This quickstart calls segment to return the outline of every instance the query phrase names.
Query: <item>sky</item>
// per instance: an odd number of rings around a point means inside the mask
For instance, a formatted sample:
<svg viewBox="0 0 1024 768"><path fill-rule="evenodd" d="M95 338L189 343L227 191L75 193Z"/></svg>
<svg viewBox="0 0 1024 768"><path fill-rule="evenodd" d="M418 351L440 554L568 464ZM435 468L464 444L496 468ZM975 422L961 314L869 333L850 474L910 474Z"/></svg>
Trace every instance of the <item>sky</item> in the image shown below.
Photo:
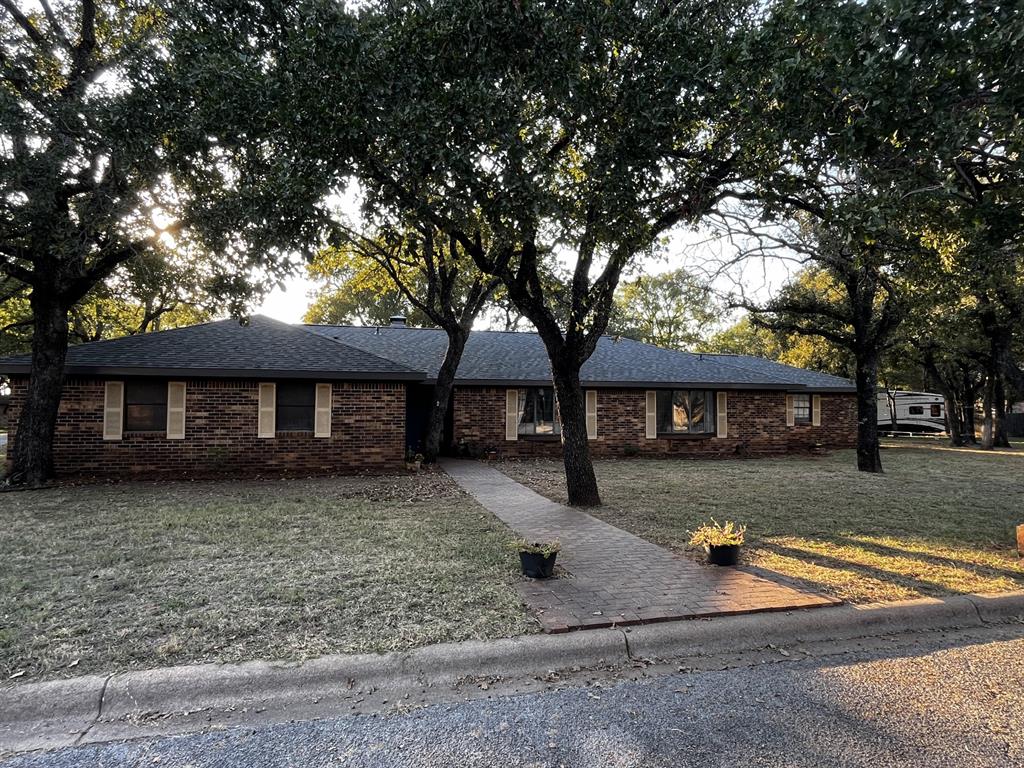
<svg viewBox="0 0 1024 768"><path fill-rule="evenodd" d="M303 275L298 275L284 281L284 289L275 288L254 311L255 314L265 315L284 322L293 323L299 323L310 302L309 293L315 288L315 284Z"/></svg>
<svg viewBox="0 0 1024 768"><path fill-rule="evenodd" d="M639 260L638 266L644 273L653 274L686 267L696 274L713 272L732 250L729 244L714 239L709 232L674 231L665 248L663 257ZM774 259L767 262L754 261L747 264L741 269L733 269L725 274L713 276L712 284L719 293L724 294L736 291L740 284L747 296L759 300L764 300L780 287L791 274L791 270L785 262ZM300 323L311 300L310 295L317 285L302 274L297 274L284 281L284 288L275 288L253 312L289 323ZM740 313L736 312L722 317L722 327L731 323Z"/></svg>
<svg viewBox="0 0 1024 768"><path fill-rule="evenodd" d="M709 228L695 230L678 226L670 231L657 257L637 259L631 273L624 275L624 280L635 278L637 271L647 274L656 274L685 267L698 278L708 281L720 297L742 291L747 298L757 301L764 301L780 288L792 274L792 266L782 259L751 260L723 271L722 264L737 252L737 247ZM283 288L274 288L253 311L284 322L299 323L312 300L311 295L316 289L316 283L307 278L304 269L283 281ZM362 189L358 183L349 183L325 201L335 217L358 230L365 222L361 212L364 201ZM741 314L737 311L724 315L717 327L727 327ZM574 253L561 258L566 267L571 268L574 263ZM751 227L758 223L750 220Z"/></svg>

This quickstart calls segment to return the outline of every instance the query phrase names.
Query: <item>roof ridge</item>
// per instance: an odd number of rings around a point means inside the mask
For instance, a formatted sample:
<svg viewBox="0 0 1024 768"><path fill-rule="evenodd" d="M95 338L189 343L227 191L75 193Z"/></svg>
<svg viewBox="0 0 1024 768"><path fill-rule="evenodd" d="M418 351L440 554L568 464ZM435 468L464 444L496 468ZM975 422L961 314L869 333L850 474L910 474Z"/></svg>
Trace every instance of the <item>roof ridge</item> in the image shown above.
<svg viewBox="0 0 1024 768"><path fill-rule="evenodd" d="M235 317L215 319L175 327L137 333L130 333L120 336L81 342L76 344L69 344L67 349L89 347L117 342L122 342L128 339L139 339L185 331L190 331L203 327L223 324L234 321L241 325L241 318ZM286 327L294 327L289 324L261 314L248 315L249 320L255 318ZM32 353L21 353L16 355L5 356L3 360L9 357L25 357Z"/></svg>
<svg viewBox="0 0 1024 768"><path fill-rule="evenodd" d="M853 383L850 379L833 374L788 364L780 361L754 355L749 355L738 353L705 353L722 357L726 356L744 358L765 362L805 373L810 373L819 376L824 376L846 382ZM755 372L753 368L748 367L738 363L722 362L722 365L733 368ZM806 384L800 384L799 386L805 387L811 386ZM779 381L786 382L780 376Z"/></svg>
<svg viewBox="0 0 1024 768"><path fill-rule="evenodd" d="M760 375L766 375L762 373L745 366L728 362L719 362L719 364L729 368L741 370L752 373L757 373ZM792 384L781 377L778 377L773 374L767 374L769 375L778 382L789 385ZM806 388L807 385L802 383L796 383L795 386ZM758 358L756 359L767 360L766 358ZM797 369L801 371L806 369ZM767 361L771 363L775 361Z"/></svg>
<svg viewBox="0 0 1024 768"><path fill-rule="evenodd" d="M664 347L627 336L623 334L609 334L607 333L602 335L609 338L615 343L619 343L622 340L663 352L688 355L698 357L704 354L685 350L675 349Z"/></svg>
<svg viewBox="0 0 1024 768"><path fill-rule="evenodd" d="M426 327L379 325L362 325L319 323L302 323L301 325L308 327L330 328L364 330L403 330L426 331L444 332L444 328L434 327ZM471 329L470 334L490 333L539 336L538 331L486 329Z"/></svg>
<svg viewBox="0 0 1024 768"><path fill-rule="evenodd" d="M121 336L82 342L69 345L69 349L118 342L128 339L150 337L158 335L190 330L200 327L222 324L237 319L229 317L216 320L210 320L192 324L139 333L131 333Z"/></svg>
<svg viewBox="0 0 1024 768"><path fill-rule="evenodd" d="M130 333L126 335L68 344L68 351L87 347L91 348L116 342L123 342L129 339L138 339L190 330L200 327L216 325L238 319L229 317L181 326L139 333ZM9 361L24 358L31 358L31 352L0 356L0 361Z"/></svg>
<svg viewBox="0 0 1024 768"><path fill-rule="evenodd" d="M418 370L409 366L404 363L382 355L353 346L333 337L315 332L306 327L308 324L292 324L282 323L288 327L309 335L309 336L344 348L391 364L399 367L408 372L426 374L426 372Z"/></svg>

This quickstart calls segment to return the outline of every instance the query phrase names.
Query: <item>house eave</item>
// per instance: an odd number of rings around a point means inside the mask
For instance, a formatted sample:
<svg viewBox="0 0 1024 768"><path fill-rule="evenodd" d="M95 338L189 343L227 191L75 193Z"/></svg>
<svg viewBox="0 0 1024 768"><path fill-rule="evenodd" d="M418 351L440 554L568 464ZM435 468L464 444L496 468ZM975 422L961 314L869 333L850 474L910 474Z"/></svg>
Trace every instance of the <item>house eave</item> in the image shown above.
<svg viewBox="0 0 1024 768"><path fill-rule="evenodd" d="M853 393L857 390L853 386L845 387L840 386L820 387L790 383L768 382L739 383L735 382L640 381L619 381L585 380L580 383L583 388L607 389L645 389L690 388L712 389L726 391L768 391L826 393ZM456 378L455 386L479 386L502 387L533 386L550 386L552 379L460 379ZM432 384L437 380L433 378L426 378L423 383Z"/></svg>
<svg viewBox="0 0 1024 768"><path fill-rule="evenodd" d="M72 365L65 367L64 376L129 377L176 377L194 379L210 378L223 379L315 379L331 381L377 381L420 382L425 379L425 374L420 372L359 372L339 370L313 370L230 368L201 368L134 366L90 366ZM0 375L29 375L31 366L27 364L0 365Z"/></svg>
<svg viewBox="0 0 1024 768"><path fill-rule="evenodd" d="M156 367L152 366L92 366L72 365L65 367L65 376L193 378L244 379L264 378L281 379L319 379L333 381L391 381L435 385L437 378L420 372L358 372L339 370L305 370L281 369ZM733 382L635 381L585 380L581 383L584 388L607 389L638 389L697 388L727 391L765 391L804 392L826 394L855 394L855 387L802 385L790 383L764 382L743 383ZM525 379L460 378L455 381L456 386L514 387L551 385L551 379ZM29 375L30 364L0 364L0 375L9 376Z"/></svg>

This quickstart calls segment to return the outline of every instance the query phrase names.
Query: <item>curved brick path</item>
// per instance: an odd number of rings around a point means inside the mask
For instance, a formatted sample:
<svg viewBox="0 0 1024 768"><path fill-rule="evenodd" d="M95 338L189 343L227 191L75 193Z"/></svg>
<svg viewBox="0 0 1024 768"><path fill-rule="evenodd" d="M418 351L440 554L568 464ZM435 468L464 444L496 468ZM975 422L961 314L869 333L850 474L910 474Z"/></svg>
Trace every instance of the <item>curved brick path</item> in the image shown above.
<svg viewBox="0 0 1024 768"><path fill-rule="evenodd" d="M678 555L580 511L549 500L482 462L445 459L440 466L464 489L521 536L533 540L559 539L563 547L557 561L568 573L561 578L546 580L525 579L519 588L527 604L536 612L545 630L552 632L708 616L838 605L839 601L740 569L708 566Z"/></svg>

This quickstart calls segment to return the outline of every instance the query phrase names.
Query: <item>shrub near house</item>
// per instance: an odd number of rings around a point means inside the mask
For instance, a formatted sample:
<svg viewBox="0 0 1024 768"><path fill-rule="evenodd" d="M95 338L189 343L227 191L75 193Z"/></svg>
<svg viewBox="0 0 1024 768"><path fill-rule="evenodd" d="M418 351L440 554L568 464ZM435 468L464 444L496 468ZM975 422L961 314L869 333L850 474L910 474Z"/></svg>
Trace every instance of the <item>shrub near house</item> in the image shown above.
<svg viewBox="0 0 1024 768"><path fill-rule="evenodd" d="M293 326L257 316L246 326L232 320L76 346L70 352L54 450L58 474L116 475L318 473L400 469L407 452L418 450L447 338L441 330L409 328L397 320L389 327ZM592 454L727 456L781 453L815 446L852 446L856 430L852 384L846 380L740 355L692 355L626 340L603 339L582 371ZM480 455L491 450L505 456L553 455L560 451L559 421L545 349L536 334L479 331L470 336L457 380L444 444L449 450ZM0 359L0 372L12 377L12 441L17 439L16 421L27 390L27 358Z"/></svg>

